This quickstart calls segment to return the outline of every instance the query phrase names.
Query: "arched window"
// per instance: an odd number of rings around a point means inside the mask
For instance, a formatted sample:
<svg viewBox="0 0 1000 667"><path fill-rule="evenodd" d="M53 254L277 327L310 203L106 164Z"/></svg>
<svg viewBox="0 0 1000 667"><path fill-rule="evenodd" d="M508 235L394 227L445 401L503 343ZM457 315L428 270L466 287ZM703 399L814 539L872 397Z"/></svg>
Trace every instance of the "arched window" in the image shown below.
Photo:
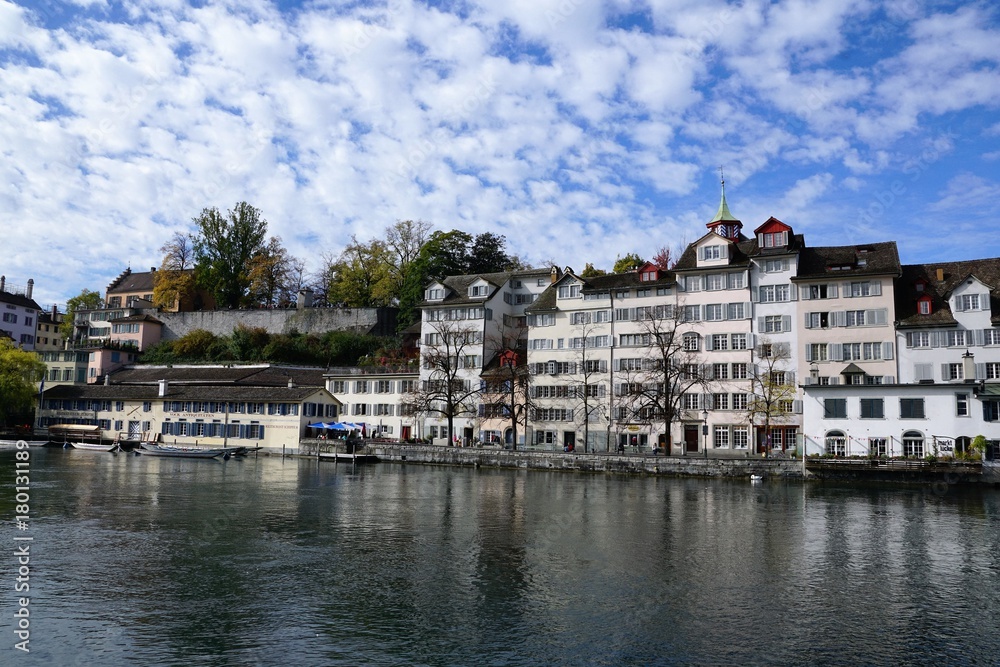
<svg viewBox="0 0 1000 667"><path fill-rule="evenodd" d="M955 439L955 454L964 453L968 452L971 445L971 438L964 436L960 436Z"/></svg>
<svg viewBox="0 0 1000 667"><path fill-rule="evenodd" d="M907 457L913 457L922 458L924 455L924 435L918 431L905 431L902 438L903 450L903 455Z"/></svg>
<svg viewBox="0 0 1000 667"><path fill-rule="evenodd" d="M846 438L843 431L834 430L827 432L825 439L825 445L826 453L835 456L847 456Z"/></svg>
<svg viewBox="0 0 1000 667"><path fill-rule="evenodd" d="M683 349L686 351L696 351L700 350L700 336L696 333L685 333L683 336Z"/></svg>

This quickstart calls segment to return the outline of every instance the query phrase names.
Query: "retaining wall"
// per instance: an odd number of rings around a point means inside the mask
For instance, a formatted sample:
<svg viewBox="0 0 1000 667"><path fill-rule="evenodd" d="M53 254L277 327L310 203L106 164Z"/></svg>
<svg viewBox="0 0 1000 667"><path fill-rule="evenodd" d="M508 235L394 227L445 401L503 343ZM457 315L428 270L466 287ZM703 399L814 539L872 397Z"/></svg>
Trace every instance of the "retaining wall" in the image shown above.
<svg viewBox="0 0 1000 667"><path fill-rule="evenodd" d="M196 329L204 329L218 336L230 335L239 323L249 327L259 327L272 334L289 333L294 330L303 333L323 334L329 331L350 331L363 334L394 335L396 324L396 308L291 308L287 309L262 309L199 311L174 313L149 311L151 315L163 322L162 337L164 341L175 340Z"/></svg>

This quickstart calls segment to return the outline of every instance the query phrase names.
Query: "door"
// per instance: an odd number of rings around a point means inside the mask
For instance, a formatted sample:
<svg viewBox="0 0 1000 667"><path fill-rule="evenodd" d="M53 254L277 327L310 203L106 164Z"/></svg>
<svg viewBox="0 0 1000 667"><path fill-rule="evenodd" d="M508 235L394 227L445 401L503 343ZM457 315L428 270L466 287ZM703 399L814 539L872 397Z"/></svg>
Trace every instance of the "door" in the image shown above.
<svg viewBox="0 0 1000 667"><path fill-rule="evenodd" d="M128 440L136 440L140 439L141 435L141 430L140 432L141 425L139 421L131 421L131 419L128 423Z"/></svg>
<svg viewBox="0 0 1000 667"><path fill-rule="evenodd" d="M571 431L567 431L563 433L563 443L564 451L570 452L575 450L575 437L576 433Z"/></svg>
<svg viewBox="0 0 1000 667"><path fill-rule="evenodd" d="M695 452L699 451L699 429L698 425L685 425L684 430L685 452Z"/></svg>

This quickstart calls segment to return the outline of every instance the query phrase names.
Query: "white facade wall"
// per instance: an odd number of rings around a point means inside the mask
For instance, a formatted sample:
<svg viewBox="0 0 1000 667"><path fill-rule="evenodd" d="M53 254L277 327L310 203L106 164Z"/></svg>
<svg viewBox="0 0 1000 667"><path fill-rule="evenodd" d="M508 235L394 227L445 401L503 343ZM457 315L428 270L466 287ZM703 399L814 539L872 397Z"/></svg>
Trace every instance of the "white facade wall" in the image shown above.
<svg viewBox="0 0 1000 667"><path fill-rule="evenodd" d="M326 389L341 403L341 421L366 424L366 434L370 437L381 437L404 440L423 437L420 421L406 395L413 393L419 382L419 375L416 369L404 372L358 368L352 368L325 374Z"/></svg>

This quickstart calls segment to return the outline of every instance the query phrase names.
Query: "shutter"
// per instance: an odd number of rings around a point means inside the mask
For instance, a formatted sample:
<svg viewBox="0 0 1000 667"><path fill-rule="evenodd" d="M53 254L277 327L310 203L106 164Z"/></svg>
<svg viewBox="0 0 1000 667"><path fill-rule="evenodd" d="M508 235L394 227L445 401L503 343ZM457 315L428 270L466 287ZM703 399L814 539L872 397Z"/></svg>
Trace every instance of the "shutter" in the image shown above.
<svg viewBox="0 0 1000 667"><path fill-rule="evenodd" d="M895 376L884 376L883 379L883 384L895 384L896 380Z"/></svg>
<svg viewBox="0 0 1000 667"><path fill-rule="evenodd" d="M265 426L261 425L258 429L258 435L259 433L258 439L263 441L264 437Z"/></svg>
<svg viewBox="0 0 1000 667"><path fill-rule="evenodd" d="M844 291L843 298L852 298L853 296L851 288L851 284L852 283L848 282L843 283Z"/></svg>
<svg viewBox="0 0 1000 667"><path fill-rule="evenodd" d="M913 333L908 331L905 335L906 345L907 348L912 348L913 346Z"/></svg>
<svg viewBox="0 0 1000 667"><path fill-rule="evenodd" d="M743 318L748 320L752 319L752 302L745 302L743 310Z"/></svg>
<svg viewBox="0 0 1000 667"><path fill-rule="evenodd" d="M838 298L838 287L836 283L832 283L828 285L828 298Z"/></svg>
<svg viewBox="0 0 1000 667"><path fill-rule="evenodd" d="M882 292L881 287L881 281L872 281L870 284L870 295L875 296L881 296Z"/></svg>
<svg viewBox="0 0 1000 667"><path fill-rule="evenodd" d="M802 300L811 300L810 289L810 285L803 285L803 288L799 297Z"/></svg>
<svg viewBox="0 0 1000 667"><path fill-rule="evenodd" d="M812 347L809 343L805 347L805 360L810 363L813 359L812 358Z"/></svg>
<svg viewBox="0 0 1000 667"><path fill-rule="evenodd" d="M710 335L705 335L705 351L711 351L714 349L713 344L713 337Z"/></svg>
<svg viewBox="0 0 1000 667"><path fill-rule="evenodd" d="M752 333L748 333L748 345L749 349L754 349L756 344L756 334Z"/></svg>
<svg viewBox="0 0 1000 667"><path fill-rule="evenodd" d="M836 385L840 384L840 380L841 379L836 376L831 376L829 379L829 385Z"/></svg>
<svg viewBox="0 0 1000 667"><path fill-rule="evenodd" d="M829 346L829 357L831 361L842 361L843 359L842 344L838 343L830 343Z"/></svg>
<svg viewBox="0 0 1000 667"><path fill-rule="evenodd" d="M705 248L703 247L698 247L697 250L697 258L700 262L704 260L704 252Z"/></svg>
<svg viewBox="0 0 1000 667"><path fill-rule="evenodd" d="M883 343L883 352L882 356L884 360L889 360L893 359L893 343L887 341Z"/></svg>
<svg viewBox="0 0 1000 667"><path fill-rule="evenodd" d="M981 329L973 330L974 346L985 346L985 331Z"/></svg>
<svg viewBox="0 0 1000 667"><path fill-rule="evenodd" d="M847 318L846 311L834 311L830 313L830 319L833 320L832 326L847 327Z"/></svg>
<svg viewBox="0 0 1000 667"><path fill-rule="evenodd" d="M789 271L790 269L790 263L789 259L785 258L781 262L782 271Z"/></svg>
<svg viewBox="0 0 1000 667"><path fill-rule="evenodd" d="M812 377L807 376L804 380L804 385L809 386L813 384L813 380Z"/></svg>
<svg viewBox="0 0 1000 667"><path fill-rule="evenodd" d="M931 347L943 347L944 336L942 331L932 331L930 337Z"/></svg>
<svg viewBox="0 0 1000 667"><path fill-rule="evenodd" d="M762 332L762 334L765 330L765 317L759 315L758 320L758 330Z"/></svg>
<svg viewBox="0 0 1000 667"><path fill-rule="evenodd" d="M948 375L948 363L943 363L940 365L941 369L941 378L942 382L947 381Z"/></svg>
<svg viewBox="0 0 1000 667"><path fill-rule="evenodd" d="M806 329L810 329L812 328L811 323L811 313L805 313L804 316L804 325Z"/></svg>
<svg viewBox="0 0 1000 667"><path fill-rule="evenodd" d="M759 301L758 288L757 286L751 288L751 302L755 303Z"/></svg>
<svg viewBox="0 0 1000 667"><path fill-rule="evenodd" d="M986 363L975 363L975 380L982 380L986 379Z"/></svg>
<svg viewBox="0 0 1000 667"><path fill-rule="evenodd" d="M791 317L790 315L782 315L782 331L786 332L790 332L792 330Z"/></svg>
<svg viewBox="0 0 1000 667"><path fill-rule="evenodd" d="M613 370L617 372L621 370L620 359L615 359L613 363Z"/></svg>
<svg viewBox="0 0 1000 667"><path fill-rule="evenodd" d="M793 283L789 283L789 295L791 301L795 301L799 299L798 286Z"/></svg>
<svg viewBox="0 0 1000 667"><path fill-rule="evenodd" d="M952 308L954 312L964 312L963 302L960 296L955 296L953 302L953 308Z"/></svg>
<svg viewBox="0 0 1000 667"><path fill-rule="evenodd" d="M792 412L796 414L801 414L803 411L803 402L800 400L792 400Z"/></svg>

